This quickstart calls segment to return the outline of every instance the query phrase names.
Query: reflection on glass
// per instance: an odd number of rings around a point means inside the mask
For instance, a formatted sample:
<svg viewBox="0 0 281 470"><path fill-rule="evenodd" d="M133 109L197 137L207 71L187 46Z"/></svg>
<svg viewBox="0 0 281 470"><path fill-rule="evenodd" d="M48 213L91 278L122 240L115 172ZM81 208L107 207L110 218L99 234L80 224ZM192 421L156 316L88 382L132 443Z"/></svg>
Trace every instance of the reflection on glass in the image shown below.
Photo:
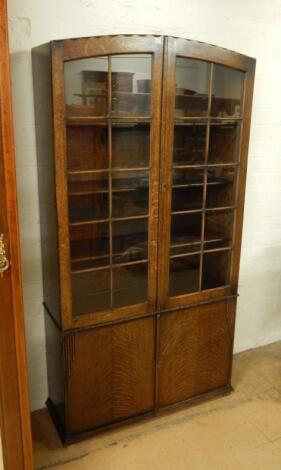
<svg viewBox="0 0 281 470"><path fill-rule="evenodd" d="M170 258L170 265L169 288L169 296L176 296L198 291L199 289L199 279L200 255L192 255L188 256L185 256L173 258Z"/></svg>
<svg viewBox="0 0 281 470"><path fill-rule="evenodd" d="M75 273L71 275L72 285L72 301L73 315L75 316L85 314L92 313L110 308L110 273L109 269L100 269L102 270L79 273Z"/></svg>
<svg viewBox="0 0 281 470"><path fill-rule="evenodd" d="M203 256L203 262L202 285L202 290L210 289L224 286L229 284L230 280L230 271L231 251L230 250L226 251L205 253Z"/></svg>
<svg viewBox="0 0 281 470"><path fill-rule="evenodd" d="M197 169L189 168L187 169L184 168L180 169L174 169L173 172L173 188L190 187L202 186L204 181L204 170L202 169Z"/></svg>
<svg viewBox="0 0 281 470"><path fill-rule="evenodd" d="M133 216L146 215L148 211L149 183L149 177L148 172L130 172L132 171L122 172L112 172L112 217L120 217Z"/></svg>
<svg viewBox="0 0 281 470"><path fill-rule="evenodd" d="M97 173L92 173L70 174L68 176L68 194L72 196L77 195L86 195L98 193L107 193L109 188L109 181L108 172L99 172Z"/></svg>
<svg viewBox="0 0 281 470"><path fill-rule="evenodd" d="M231 123L227 123L223 124L219 123L212 123L210 127L210 135L209 148L208 163L214 164L219 163L234 163L238 161L239 153L239 145L240 125L236 122Z"/></svg>
<svg viewBox="0 0 281 470"><path fill-rule="evenodd" d="M205 157L206 138L206 134L207 126L193 123L185 123L181 124L176 124L174 127L173 159L173 163L178 165L189 164L187 165L204 163Z"/></svg>
<svg viewBox="0 0 281 470"><path fill-rule="evenodd" d="M147 167L149 166L150 156L150 128L149 124L126 123L122 124L114 124L112 128L112 164L113 168L124 168Z"/></svg>
<svg viewBox="0 0 281 470"><path fill-rule="evenodd" d="M242 106L243 85L244 79L244 73L224 66L216 65L215 63L213 74L213 87L212 91L211 114L212 116L223 117L231 117L236 118L241 116Z"/></svg>
<svg viewBox="0 0 281 470"><path fill-rule="evenodd" d="M209 80L210 64L206 62L202 61L177 57L176 62L176 82L175 113L175 117L179 118L181 117L206 116L208 109L208 94Z"/></svg>
<svg viewBox="0 0 281 470"><path fill-rule="evenodd" d="M109 225L108 222L102 223L89 224L81 226L71 226L69 235L70 237L70 249L72 264L72 269L75 270L88 269L109 264Z"/></svg>
<svg viewBox="0 0 281 470"><path fill-rule="evenodd" d="M235 201L235 188L234 184L236 173L236 169L232 167L216 167L212 168L209 168L207 174L207 184L206 207L208 208L225 207L234 205Z"/></svg>
<svg viewBox="0 0 281 470"><path fill-rule="evenodd" d="M201 209L203 205L203 194L204 170L182 169L180 170L173 170L173 179L172 202L172 212L176 212L192 210Z"/></svg>
<svg viewBox="0 0 281 470"><path fill-rule="evenodd" d="M172 192L172 212L183 212L185 211L201 209L203 205L203 186L198 187L186 187L174 188Z"/></svg>
<svg viewBox="0 0 281 470"><path fill-rule="evenodd" d="M113 222L112 226L113 236L113 263L122 263L147 259L148 255L148 219L142 219L140 220L132 220Z"/></svg>
<svg viewBox="0 0 281 470"><path fill-rule="evenodd" d="M216 248L220 248L230 246L232 237L232 231L234 214L234 210L219 210L217 211L207 211L205 214L205 223L204 246L205 250Z"/></svg>
<svg viewBox="0 0 281 470"><path fill-rule="evenodd" d="M145 54L129 55L122 55L112 56L111 62L112 72L111 76L112 82L112 115L120 117L139 116L150 116L151 112L151 55Z"/></svg>
<svg viewBox="0 0 281 470"><path fill-rule="evenodd" d="M201 237L202 217L202 213L193 213L195 214L173 215L171 221L171 239L170 244L171 246L170 251L171 255L183 254L200 250Z"/></svg>
<svg viewBox="0 0 281 470"><path fill-rule="evenodd" d="M147 263L140 263L126 266L113 268L113 307L120 307L145 302L147 299Z"/></svg>
<svg viewBox="0 0 281 470"><path fill-rule="evenodd" d="M97 194L74 196L69 196L68 200L69 210L69 219L70 223L81 222L108 218L109 214L109 197L108 193L100 193L102 194Z"/></svg>
<svg viewBox="0 0 281 470"><path fill-rule="evenodd" d="M100 57L98 58L89 58L69 61L64 63L65 91L66 116L106 116L108 112L107 104L108 84L108 57Z"/></svg>
<svg viewBox="0 0 281 470"><path fill-rule="evenodd" d="M68 171L95 170L108 168L108 130L105 124L89 126L67 126L66 141L67 139L67 161Z"/></svg>

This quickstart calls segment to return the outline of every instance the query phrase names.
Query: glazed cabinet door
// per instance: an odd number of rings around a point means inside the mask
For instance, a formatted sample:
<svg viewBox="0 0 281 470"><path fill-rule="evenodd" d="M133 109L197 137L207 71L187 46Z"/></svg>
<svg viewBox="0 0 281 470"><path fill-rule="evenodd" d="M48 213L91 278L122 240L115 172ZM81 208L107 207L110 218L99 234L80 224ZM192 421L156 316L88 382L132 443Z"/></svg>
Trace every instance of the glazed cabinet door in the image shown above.
<svg viewBox="0 0 281 470"><path fill-rule="evenodd" d="M164 157L161 161L161 180L160 225L159 242L160 246L159 259L160 274L159 281L159 308L172 307L213 297L223 296L236 291L242 220L252 86L252 74L253 60L219 48L181 39L167 38L167 45L164 78L164 112L162 124L162 145Z"/></svg>
<svg viewBox="0 0 281 470"><path fill-rule="evenodd" d="M69 327L102 322L151 311L156 307L157 242L158 230L158 191L159 147L163 38L138 36L124 37L110 37L67 40L55 45L53 53L54 109L57 133L56 140L57 189L58 193L59 229L63 307L63 326Z"/></svg>
<svg viewBox="0 0 281 470"><path fill-rule="evenodd" d="M159 407L165 407L220 388L229 386L231 369L235 311L235 301L223 301L203 305L167 314L162 314L158 321L159 335L160 339L158 361L158 394L157 403Z"/></svg>
<svg viewBox="0 0 281 470"><path fill-rule="evenodd" d="M75 334L69 334L64 340L64 354L66 378L66 426L68 434L98 427L151 411L154 406L154 387L155 365L154 340L154 318L148 318L95 329Z"/></svg>

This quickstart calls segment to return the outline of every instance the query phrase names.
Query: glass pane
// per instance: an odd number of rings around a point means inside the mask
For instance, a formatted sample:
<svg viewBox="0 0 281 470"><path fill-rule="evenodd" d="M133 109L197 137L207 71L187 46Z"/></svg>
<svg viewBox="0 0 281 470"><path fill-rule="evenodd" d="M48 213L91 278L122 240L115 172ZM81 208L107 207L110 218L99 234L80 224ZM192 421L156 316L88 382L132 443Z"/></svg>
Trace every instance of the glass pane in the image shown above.
<svg viewBox="0 0 281 470"><path fill-rule="evenodd" d="M205 214L205 223L204 246L205 250L230 246L232 241L232 233L234 214L234 210L223 211L220 210L216 211L207 211Z"/></svg>
<svg viewBox="0 0 281 470"><path fill-rule="evenodd" d="M231 253L230 249L229 251L205 253L203 257L202 287L203 290L210 289L223 286L229 284L230 280L230 271Z"/></svg>
<svg viewBox="0 0 281 470"><path fill-rule="evenodd" d="M109 197L108 193L100 193L102 194L97 194L77 196L69 196L68 200L69 202L69 219L70 223L90 221L93 220L106 219L109 215Z"/></svg>
<svg viewBox="0 0 281 470"><path fill-rule="evenodd" d="M139 216L148 214L149 184L148 172L113 172L112 177L112 213L113 217Z"/></svg>
<svg viewBox="0 0 281 470"><path fill-rule="evenodd" d="M175 114L176 117L206 116L208 109L208 94L209 80L210 64L202 61L177 57L176 62L176 81Z"/></svg>
<svg viewBox="0 0 281 470"><path fill-rule="evenodd" d="M76 195L86 195L103 193L107 193L109 188L109 177L107 172L99 172L97 173L68 174L68 194L72 196Z"/></svg>
<svg viewBox="0 0 281 470"><path fill-rule="evenodd" d="M208 163L212 164L221 163L234 163L238 161L239 157L239 147L240 125L236 122L222 124L220 123L212 123L210 127L209 153L208 158Z"/></svg>
<svg viewBox="0 0 281 470"><path fill-rule="evenodd" d="M112 74L112 115L121 117L136 116L150 116L151 112L151 55L147 54L129 55L125 55L113 56L111 60Z"/></svg>
<svg viewBox="0 0 281 470"><path fill-rule="evenodd" d="M199 287L200 255L192 255L190 256L181 256L183 257L170 258L170 266L169 289L169 296L176 296L198 291Z"/></svg>
<svg viewBox="0 0 281 470"><path fill-rule="evenodd" d="M211 107L211 115L221 117L240 117L242 109L242 99L243 91L244 73L233 69L215 64L213 74L212 102Z"/></svg>
<svg viewBox="0 0 281 470"><path fill-rule="evenodd" d="M145 302L147 299L147 263L140 263L138 264L113 268L113 307L120 307Z"/></svg>
<svg viewBox="0 0 281 470"><path fill-rule="evenodd" d="M184 123L180 124L176 124L174 127L173 159L174 165L180 165L189 164L187 165L204 163L205 159L206 137L207 126L199 124L191 123Z"/></svg>
<svg viewBox="0 0 281 470"><path fill-rule="evenodd" d="M184 169L180 170L173 170L173 179L172 202L172 212L201 209L203 205L203 194L204 172L203 170Z"/></svg>
<svg viewBox="0 0 281 470"><path fill-rule="evenodd" d="M107 96L108 88L108 57L100 57L98 58L91 58L75 60L64 63L65 91L66 115L69 116L106 116L108 112L108 100Z"/></svg>
<svg viewBox="0 0 281 470"><path fill-rule="evenodd" d="M225 207L234 205L235 201L235 185L236 169L232 167L215 167L207 170L207 186L206 207L208 208Z"/></svg>
<svg viewBox="0 0 281 470"><path fill-rule="evenodd" d="M194 213L196 214L173 215L171 222L171 239L170 244L171 246L170 251L171 255L183 254L200 250L201 237L202 219L202 213Z"/></svg>
<svg viewBox="0 0 281 470"><path fill-rule="evenodd" d="M147 167L149 166L150 156L150 128L149 124L127 123L122 124L113 124L112 131L112 168L124 168Z"/></svg>
<svg viewBox="0 0 281 470"><path fill-rule="evenodd" d="M72 271L92 268L109 264L109 223L96 223L87 225L70 227L70 247Z"/></svg>
<svg viewBox="0 0 281 470"><path fill-rule="evenodd" d="M66 132L67 142L67 163L68 171L96 170L108 168L108 130L106 124L99 124L101 125L87 126L67 126Z"/></svg>
<svg viewBox="0 0 281 470"><path fill-rule="evenodd" d="M98 311L105 310L110 308L110 273L109 269L104 269L100 270L76 274L72 274L72 297L73 315L75 316L83 314L93 313Z"/></svg>
<svg viewBox="0 0 281 470"><path fill-rule="evenodd" d="M140 220L113 222L112 226L113 234L113 263L122 263L145 259L148 257L148 219L142 219Z"/></svg>

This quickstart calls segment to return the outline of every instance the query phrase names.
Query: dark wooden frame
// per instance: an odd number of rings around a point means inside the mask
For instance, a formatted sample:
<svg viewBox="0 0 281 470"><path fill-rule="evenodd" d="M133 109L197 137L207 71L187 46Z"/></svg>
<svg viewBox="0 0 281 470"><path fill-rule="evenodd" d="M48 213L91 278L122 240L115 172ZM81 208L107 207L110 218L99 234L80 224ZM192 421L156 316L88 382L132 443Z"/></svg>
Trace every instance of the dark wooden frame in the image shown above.
<svg viewBox="0 0 281 470"><path fill-rule="evenodd" d="M215 46L180 38L168 37L165 44L163 110L163 115L161 133L161 154L166 156L161 161L161 166L160 170L163 193L160 199L160 225L161 229L159 233L159 268L158 287L159 291L158 308L172 308L200 301L222 297L237 293L242 231L247 164L248 148L255 67L255 59ZM225 66L245 72L243 125L241 132L239 175L236 202L236 214L233 233L233 251L230 281L229 286L168 298L169 254L170 226L171 191L171 173L173 146L174 107L175 97L175 65L177 56L200 60ZM212 71L209 86L209 99L212 83Z"/></svg>
<svg viewBox="0 0 281 470"><path fill-rule="evenodd" d="M100 323L104 321L124 318L129 315L135 317L155 310L156 306L158 221L158 198L159 184L158 171L159 165L160 131L159 125L161 110L161 91L163 38L150 36L122 37L122 41L118 36L78 39L59 41L52 43L52 70L54 101L53 99L56 178L56 191L58 215L58 235L60 266L60 280L62 305L61 318L63 328L76 328ZM75 318L72 315L71 301L70 256L67 204L66 154L65 118L64 103L64 78L63 71L64 61L104 55L124 54L125 53L153 53L152 68L152 116L150 120L151 126L150 199L149 203L150 211L148 215L149 219L149 250L148 301L144 303L102 312L80 316ZM131 121L141 122L141 118L132 116ZM117 118L118 123L123 118ZM128 117L123 121L129 121Z"/></svg>

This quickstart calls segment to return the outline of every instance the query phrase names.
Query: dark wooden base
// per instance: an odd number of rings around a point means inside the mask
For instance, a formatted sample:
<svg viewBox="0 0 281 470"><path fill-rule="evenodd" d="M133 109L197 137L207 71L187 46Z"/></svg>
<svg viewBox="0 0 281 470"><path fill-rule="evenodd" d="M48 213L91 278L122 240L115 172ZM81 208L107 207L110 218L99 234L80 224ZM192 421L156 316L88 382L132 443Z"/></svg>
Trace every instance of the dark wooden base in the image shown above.
<svg viewBox="0 0 281 470"><path fill-rule="evenodd" d="M59 415L55 406L50 398L47 399L46 404L55 426L63 445L69 445L88 438L95 435L105 432L118 427L127 425L138 421L152 418L157 416L166 415L175 411L178 409L196 405L208 400L218 398L229 394L234 390L230 383L227 385L219 388L171 405L153 410L147 413L135 416L116 422L105 425L92 429L77 433L68 433Z"/></svg>

